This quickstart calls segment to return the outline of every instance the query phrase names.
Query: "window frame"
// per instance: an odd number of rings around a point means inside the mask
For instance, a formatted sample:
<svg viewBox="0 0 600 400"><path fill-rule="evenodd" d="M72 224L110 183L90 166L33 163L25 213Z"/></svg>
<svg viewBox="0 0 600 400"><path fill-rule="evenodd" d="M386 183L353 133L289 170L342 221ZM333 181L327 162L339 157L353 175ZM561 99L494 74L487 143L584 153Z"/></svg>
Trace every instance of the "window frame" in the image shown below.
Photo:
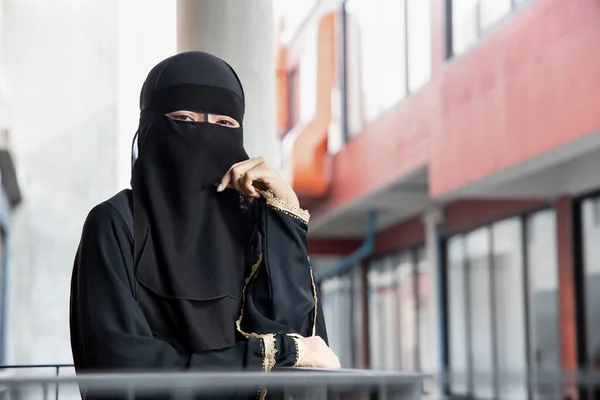
<svg viewBox="0 0 600 400"><path fill-rule="evenodd" d="M600 189L582 194L571 199L571 221L573 240L573 268L575 300L576 336L577 346L577 357L578 365L587 369L589 356L588 320L587 315L587 292L586 275L585 248L582 215L583 217L583 203L587 200L600 198ZM593 388L580 388L579 393L583 399L592 392Z"/></svg>
<svg viewBox="0 0 600 400"><path fill-rule="evenodd" d="M532 335L530 323L531 317L530 290L529 274L530 268L527 241L529 235L527 223L529 217L545 210L557 210L552 204L543 204L537 207L473 225L462 229L443 234L442 241L443 254L442 261L442 286L444 323L443 334L444 349L442 362L444 371L450 376L451 360L451 336L449 328L451 321L449 306L450 301L448 261L448 243L451 238L461 237L463 249L466 245L466 236L470 233L483 228L487 230L489 244L488 263L490 270L490 279L492 286L490 293L491 307L492 350L493 358L493 382L494 399L500 394L500 383L498 379L497 334L494 328L497 320L496 297L494 281L494 246L493 227L495 223L518 217L521 229L520 237L522 250L521 257L523 288L524 323L525 345L525 360L527 379L526 395L528 399L533 399L534 389L529 375L532 370L531 365L531 357ZM472 361L473 353L470 345L466 347L467 372L466 383L468 393L453 393L450 381L446 382L443 389L446 395L473 396L473 370ZM462 262L466 272L469 264L466 250L464 248L465 256ZM466 303L466 320L469 325L471 314ZM469 285L465 283L463 296L468 296ZM560 329L557 333L560 345L561 336ZM468 344L470 332L466 331L466 338ZM594 194L600 197L600 190ZM465 271L465 281L469 279Z"/></svg>
<svg viewBox="0 0 600 400"><path fill-rule="evenodd" d="M501 24L531 2L533 0L510 0L510 8L507 14L503 16L486 28L482 28L481 2L484 0L476 0L476 15L475 28L476 34L473 43L460 52L455 52L454 39L454 24L453 17L454 13L453 0L445 0L444 6L445 12L445 56L446 60L450 60L468 52L492 32L496 30Z"/></svg>
<svg viewBox="0 0 600 400"><path fill-rule="evenodd" d="M337 38L340 55L339 60L340 64L338 77L341 96L341 101L342 119L341 123L343 135L343 147L356 136L361 133L352 133L348 116L349 110L348 71L349 57L349 37L348 22L349 18L348 6L348 2L353 0L342 0L339 12L340 13L341 27ZM404 35L403 42L404 86L405 94L391 108L381 113L371 121L366 121L362 129L378 120L414 94L419 91L432 80L431 72L428 81L418 86L417 90L411 90L411 80L409 55L410 51L409 26L408 22L409 8L409 0L401 0L403 3L403 9ZM428 62L432 63L431 58ZM370 1L368 0L359 0L362 1ZM433 3L429 6L433 7ZM431 50L431 42L429 46ZM432 24L431 17L430 24Z"/></svg>
<svg viewBox="0 0 600 400"><path fill-rule="evenodd" d="M419 262L419 251L426 251L426 244L422 242L420 243L383 253L370 258L363 263L363 285L366 304L363 313L365 319L367 323L367 333L373 321L370 311L369 292L370 290L368 276L371 269L381 269L381 266L372 266L376 262L390 258L395 259L402 255L406 255L411 264L410 275L412 279L413 301L415 319L414 320L413 332L415 339L415 348L412 361L417 371L421 370L420 350L422 346L419 323L419 283L417 278L419 273L418 260ZM368 368L372 368L371 339L368 334L363 341L366 348L366 363ZM430 268L436 268L432 264ZM400 356L400 353L396 355Z"/></svg>

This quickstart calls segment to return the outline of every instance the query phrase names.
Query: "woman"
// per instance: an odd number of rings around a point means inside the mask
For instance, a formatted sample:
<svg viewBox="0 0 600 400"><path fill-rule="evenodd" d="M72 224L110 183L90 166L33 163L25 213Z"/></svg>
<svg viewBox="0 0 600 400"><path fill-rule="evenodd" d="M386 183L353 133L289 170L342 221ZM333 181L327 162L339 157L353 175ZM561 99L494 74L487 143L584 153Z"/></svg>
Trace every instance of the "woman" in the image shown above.
<svg viewBox="0 0 600 400"><path fill-rule="evenodd" d="M132 170L132 188L95 207L86 218L73 270L70 313L72 351L77 371L104 370L259 369L270 371L273 367L296 366L339 368L339 361L325 343L326 333L307 253L308 213L300 209L294 190L261 158L249 159L243 147L242 124L244 112L244 93L240 82L232 68L219 58L200 52L187 52L166 59L151 70L142 88L138 145L139 155Z"/></svg>

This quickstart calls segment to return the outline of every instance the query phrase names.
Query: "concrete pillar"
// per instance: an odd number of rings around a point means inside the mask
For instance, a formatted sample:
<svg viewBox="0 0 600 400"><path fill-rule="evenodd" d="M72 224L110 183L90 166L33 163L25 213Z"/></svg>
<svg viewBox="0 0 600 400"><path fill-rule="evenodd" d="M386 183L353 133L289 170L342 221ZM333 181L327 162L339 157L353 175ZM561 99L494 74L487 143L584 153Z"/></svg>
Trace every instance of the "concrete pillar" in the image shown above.
<svg viewBox="0 0 600 400"><path fill-rule="evenodd" d="M246 111L244 123L245 143L246 148L251 157L262 155L274 166L279 166L278 145L275 130L276 119L275 104L275 47L273 5L273 0L177 0L178 51L202 50L223 58L236 70L244 87L246 98Z"/></svg>
<svg viewBox="0 0 600 400"><path fill-rule="evenodd" d="M431 207L424 212L421 219L425 229L425 249L426 255L430 268L430 283L431 291L430 293L432 306L430 316L431 336L427 342L429 347L435 361L432 365L425 365L421 366L424 372L433 374L437 374L443 371L441 352L443 348L441 343L442 337L441 330L443 327L440 322L441 312L440 307L444 299L440 299L441 287L440 272L439 270L440 262L439 258L440 252L438 236L438 228L443 220L443 211L438 207ZM435 393L440 389L439 386L435 388L427 388Z"/></svg>
<svg viewBox="0 0 600 400"><path fill-rule="evenodd" d="M158 63L176 52L176 0L128 0L116 2L118 9L117 27L118 31L117 84L117 91L118 173L119 188L129 187L131 176L131 162L132 140L139 123L139 105L140 91L149 71ZM142 17L139 10L144 10Z"/></svg>

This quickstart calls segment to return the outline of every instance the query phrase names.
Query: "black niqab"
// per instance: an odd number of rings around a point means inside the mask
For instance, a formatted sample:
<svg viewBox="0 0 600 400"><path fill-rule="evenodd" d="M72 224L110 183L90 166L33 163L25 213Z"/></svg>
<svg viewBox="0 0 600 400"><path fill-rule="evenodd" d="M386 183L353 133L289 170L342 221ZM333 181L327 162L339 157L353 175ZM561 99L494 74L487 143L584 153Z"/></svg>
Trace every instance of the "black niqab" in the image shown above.
<svg viewBox="0 0 600 400"><path fill-rule="evenodd" d="M141 111L138 142L139 154L133 169L132 180L134 219L134 255L135 275L143 290L137 300L157 335L166 326L178 326L178 342L194 352L231 346L236 340L235 321L239 314L248 246L255 228L240 206L240 195L233 191L217 193L215 186L233 164L248 158L243 146L242 122L244 111L244 94L240 82L232 68L221 59L202 52L187 52L167 59L153 68L143 86L140 103ZM164 114L178 110L184 110L231 116L241 124L239 129L204 122L185 122L172 120Z"/></svg>

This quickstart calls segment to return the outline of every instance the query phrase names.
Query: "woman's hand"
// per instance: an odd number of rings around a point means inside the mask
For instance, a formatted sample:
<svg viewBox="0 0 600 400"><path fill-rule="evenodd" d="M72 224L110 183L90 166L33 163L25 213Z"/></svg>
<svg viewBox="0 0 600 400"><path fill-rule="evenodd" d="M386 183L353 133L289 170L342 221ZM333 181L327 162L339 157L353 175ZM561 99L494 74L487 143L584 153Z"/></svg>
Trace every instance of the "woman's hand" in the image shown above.
<svg viewBox="0 0 600 400"><path fill-rule="evenodd" d="M264 157L257 157L234 164L224 176L218 186L217 191L221 192L226 188L230 188L234 189L250 198L260 198L261 196L258 190L272 190L274 195L278 198L286 201L292 206L299 207L299 203L298 198L291 186L279 173L269 166Z"/></svg>
<svg viewBox="0 0 600 400"><path fill-rule="evenodd" d="M322 338L316 336L297 339L300 345L304 347L303 356L303 361L301 366L306 367L318 368L337 369L341 368L341 366L338 358L335 354L327 345Z"/></svg>

